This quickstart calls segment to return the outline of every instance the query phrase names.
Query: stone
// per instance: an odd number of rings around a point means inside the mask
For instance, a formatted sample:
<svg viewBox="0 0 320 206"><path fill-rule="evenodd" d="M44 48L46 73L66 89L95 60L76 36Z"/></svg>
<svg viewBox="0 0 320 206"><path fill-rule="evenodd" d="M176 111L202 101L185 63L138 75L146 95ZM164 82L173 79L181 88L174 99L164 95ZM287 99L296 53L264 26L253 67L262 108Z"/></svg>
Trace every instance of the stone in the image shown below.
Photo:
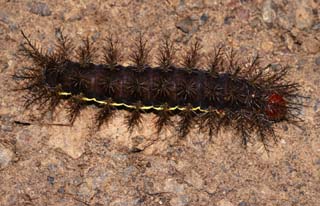
<svg viewBox="0 0 320 206"><path fill-rule="evenodd" d="M14 153L9 149L0 144L0 169L3 169L7 167L12 160L14 155Z"/></svg>
<svg viewBox="0 0 320 206"><path fill-rule="evenodd" d="M81 141L79 141L79 138L82 138L77 135L74 136L70 133L72 132L66 132L70 135L57 135L56 137L52 137L49 142L49 144L53 146L55 148L59 148L63 151L70 156L75 159L80 157L84 151L84 143Z"/></svg>
<svg viewBox="0 0 320 206"><path fill-rule="evenodd" d="M296 0L296 6L297 8L295 12L296 24L297 28L302 29L306 29L312 27L312 26L314 22L314 18L312 8L309 4L308 6L308 1L300 0Z"/></svg>
<svg viewBox="0 0 320 206"><path fill-rule="evenodd" d="M238 19L244 21L248 21L250 17L250 11L247 9L240 7L237 11L237 15L236 15Z"/></svg>
<svg viewBox="0 0 320 206"><path fill-rule="evenodd" d="M295 22L295 15L290 12L290 13L285 12L281 10L277 12L277 24L282 28L287 30L291 30L294 26Z"/></svg>
<svg viewBox="0 0 320 206"><path fill-rule="evenodd" d="M71 127L64 127L62 131L62 129L58 127L54 127L51 132L53 133L49 136L51 136L49 140L49 145L53 147L54 148L59 148L64 152L71 157L75 159L79 158L83 153L84 152L84 148L86 136L85 129L87 129L85 123L81 122L81 124L75 124ZM79 120L81 119L80 117Z"/></svg>
<svg viewBox="0 0 320 206"><path fill-rule="evenodd" d="M166 192L179 193L179 194L183 193L184 189L184 185L183 184L179 184L178 182L171 178L169 179L167 179L164 184L164 191Z"/></svg>
<svg viewBox="0 0 320 206"><path fill-rule="evenodd" d="M320 30L320 23L318 23L316 24L311 28L314 30Z"/></svg>
<svg viewBox="0 0 320 206"><path fill-rule="evenodd" d="M234 206L230 201L223 199L221 200L216 204L219 206Z"/></svg>
<svg viewBox="0 0 320 206"><path fill-rule="evenodd" d="M0 11L0 22L2 22L6 24L9 24L10 22L8 15L2 11Z"/></svg>
<svg viewBox="0 0 320 206"><path fill-rule="evenodd" d="M245 202L246 201L242 201L237 205L240 206L249 206L249 203Z"/></svg>
<svg viewBox="0 0 320 206"><path fill-rule="evenodd" d="M80 11L76 9L72 9L71 11L65 13L64 15L64 19L67 21L72 22L81 20L83 18L83 14L79 12Z"/></svg>
<svg viewBox="0 0 320 206"><path fill-rule="evenodd" d="M52 12L51 11L49 7L46 3L40 2L33 2L28 5L29 7L29 11L32 13L36 14L40 16L50 16Z"/></svg>
<svg viewBox="0 0 320 206"><path fill-rule="evenodd" d="M178 29L185 33L190 33L196 31L198 26L197 25L195 21L189 16L188 16L177 23L176 26Z"/></svg>
<svg viewBox="0 0 320 206"><path fill-rule="evenodd" d="M303 49L309 53L311 54L315 54L320 51L320 41L312 37L311 37L304 39L302 45Z"/></svg>
<svg viewBox="0 0 320 206"><path fill-rule="evenodd" d="M209 18L208 14L205 13L201 15L200 20L200 25L204 25L208 20Z"/></svg>
<svg viewBox="0 0 320 206"><path fill-rule="evenodd" d="M53 185L55 181L55 178L51 176L47 176L47 180L49 183L49 184Z"/></svg>
<svg viewBox="0 0 320 206"><path fill-rule="evenodd" d="M318 56L317 58L316 56L315 63L316 65L320 66L320 56Z"/></svg>
<svg viewBox="0 0 320 206"><path fill-rule="evenodd" d="M232 15L230 16L226 16L224 19L224 24L226 25L230 25L235 18L236 17Z"/></svg>
<svg viewBox="0 0 320 206"><path fill-rule="evenodd" d="M283 35L283 37L288 49L291 51L294 51L295 47L296 48L294 39L292 37L290 34L287 33Z"/></svg>
<svg viewBox="0 0 320 206"><path fill-rule="evenodd" d="M320 105L320 101L318 98L317 100L316 98L315 103L313 107L314 112L317 112L319 109Z"/></svg>
<svg viewBox="0 0 320 206"><path fill-rule="evenodd" d="M261 30L262 28L262 22L260 18L256 17L249 22L249 23L252 28Z"/></svg>
<svg viewBox="0 0 320 206"><path fill-rule="evenodd" d="M176 197L175 197L170 200L170 204L172 205L179 206L183 206L188 205L188 197L185 195L180 195Z"/></svg>
<svg viewBox="0 0 320 206"><path fill-rule="evenodd" d="M261 48L265 51L272 51L274 46L273 42L271 41L263 41L261 44Z"/></svg>
<svg viewBox="0 0 320 206"><path fill-rule="evenodd" d="M4 22L3 23L8 25L10 30L13 31L17 30L20 27L15 23L13 22L7 14L1 11L0 12L0 22Z"/></svg>
<svg viewBox="0 0 320 206"><path fill-rule="evenodd" d="M274 4L272 0L268 0L264 2L262 10L262 18L265 23L270 26L272 26L272 24L273 24L275 20L277 15L276 16L276 11L274 10L273 5Z"/></svg>
<svg viewBox="0 0 320 206"><path fill-rule="evenodd" d="M202 189L203 187L204 182L200 175L196 172L193 170L192 169L191 173L187 174L185 178L185 181L192 185L196 188L198 189Z"/></svg>

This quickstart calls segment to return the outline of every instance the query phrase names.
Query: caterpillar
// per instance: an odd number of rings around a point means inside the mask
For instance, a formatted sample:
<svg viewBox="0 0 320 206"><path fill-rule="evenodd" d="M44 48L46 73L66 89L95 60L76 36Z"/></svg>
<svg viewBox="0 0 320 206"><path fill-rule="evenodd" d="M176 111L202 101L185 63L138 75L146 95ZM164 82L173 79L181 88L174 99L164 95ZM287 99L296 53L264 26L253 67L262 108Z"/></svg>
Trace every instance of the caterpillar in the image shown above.
<svg viewBox="0 0 320 206"><path fill-rule="evenodd" d="M298 101L300 84L286 80L288 68L286 65L275 71L271 69L271 65L261 66L260 57L256 56L245 63L240 64L233 49L228 51L222 46L217 47L208 57L208 64L205 69L199 67L201 45L198 40L188 48L184 54L182 63L178 67L175 59L176 51L174 43L167 38L162 39L156 58L158 66L154 67L149 66L150 48L141 34L137 40L129 57L133 64L129 66L124 66L119 63L122 57L118 41L111 37L107 38L103 50L103 64L95 64L93 60L97 57L98 49L89 38L84 39L82 45L76 48L68 36L62 34L57 36L56 46L53 52L43 52L40 46L33 42L21 31L24 40L20 48L20 54L24 57L31 60L32 65L16 72L13 77L19 82L19 90L26 90L24 107L28 109L36 105L41 112L49 111L53 112L62 101L68 101L67 110L71 126L84 107L89 104L95 104L99 110L96 115L94 124L98 129L105 123L111 120L117 109L124 109L130 112L126 120L129 130L142 123L141 114L151 112L156 114L155 125L159 134L165 126L177 124L177 134L181 137L186 137L193 126L198 124L200 130L208 133L210 139L221 127L229 127L235 129L239 134L244 146L255 135L266 146L269 139L278 140L274 130L274 125L279 122L295 123L300 121L298 114L301 109L301 105ZM175 115L179 115L178 122L174 123L171 118ZM77 61L72 53L76 49Z"/></svg>

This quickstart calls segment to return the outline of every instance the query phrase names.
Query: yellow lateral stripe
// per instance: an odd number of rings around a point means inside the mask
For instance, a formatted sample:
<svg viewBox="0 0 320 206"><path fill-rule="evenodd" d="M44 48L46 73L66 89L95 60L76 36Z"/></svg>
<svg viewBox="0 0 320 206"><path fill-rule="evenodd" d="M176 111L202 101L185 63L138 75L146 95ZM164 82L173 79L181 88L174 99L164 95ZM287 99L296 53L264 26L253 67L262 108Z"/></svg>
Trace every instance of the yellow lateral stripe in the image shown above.
<svg viewBox="0 0 320 206"><path fill-rule="evenodd" d="M136 109L137 107L133 105L129 105L124 103L119 103L114 102L112 103L108 103L107 101L99 100L95 99L97 98L92 98L82 97L81 100L89 102L95 102L99 104L105 104L103 105L110 104L111 106L120 107L122 106L131 109ZM152 106L143 106L139 108L143 110L151 110L151 109L159 111L164 110L164 107L158 106L160 107ZM178 110L183 111L187 109L188 108L184 107L174 106L175 107L170 107L166 109L170 111ZM194 107L190 109L193 111L199 111L205 113L209 112L208 110L202 109L201 108L199 105L198 107ZM69 92L59 92L58 95L63 96L70 96L73 94ZM218 111L217 111L217 113L222 113Z"/></svg>
<svg viewBox="0 0 320 206"><path fill-rule="evenodd" d="M152 106L144 106L140 107L142 109L143 110L156 109Z"/></svg>
<svg viewBox="0 0 320 206"><path fill-rule="evenodd" d="M58 95L63 96L68 96L73 95L71 93L67 92L59 92Z"/></svg>
<svg viewBox="0 0 320 206"><path fill-rule="evenodd" d="M172 111L178 109L178 106L174 106L176 107L171 107L167 109L170 111Z"/></svg>

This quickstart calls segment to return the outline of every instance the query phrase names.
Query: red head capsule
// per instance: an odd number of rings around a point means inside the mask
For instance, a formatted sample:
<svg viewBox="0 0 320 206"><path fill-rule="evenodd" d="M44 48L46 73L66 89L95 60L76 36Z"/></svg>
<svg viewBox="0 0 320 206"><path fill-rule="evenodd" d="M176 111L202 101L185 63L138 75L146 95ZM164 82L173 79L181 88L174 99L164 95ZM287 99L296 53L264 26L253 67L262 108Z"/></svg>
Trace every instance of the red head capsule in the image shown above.
<svg viewBox="0 0 320 206"><path fill-rule="evenodd" d="M287 106L286 108L287 103L284 98L280 95L276 93L273 93L268 96L268 98L267 103L265 111L270 120L281 120L286 116L287 110Z"/></svg>

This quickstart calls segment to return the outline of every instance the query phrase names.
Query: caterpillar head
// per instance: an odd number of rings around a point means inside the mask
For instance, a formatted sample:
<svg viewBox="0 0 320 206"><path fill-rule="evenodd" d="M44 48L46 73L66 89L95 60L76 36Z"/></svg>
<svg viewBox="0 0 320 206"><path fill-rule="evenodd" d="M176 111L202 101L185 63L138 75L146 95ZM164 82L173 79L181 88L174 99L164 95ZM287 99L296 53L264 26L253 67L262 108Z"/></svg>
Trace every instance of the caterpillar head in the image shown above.
<svg viewBox="0 0 320 206"><path fill-rule="evenodd" d="M287 103L285 99L280 95L276 93L271 93L271 94L267 96L267 103L265 108L265 112L269 119L273 121L280 121L284 119L285 119L287 112Z"/></svg>

